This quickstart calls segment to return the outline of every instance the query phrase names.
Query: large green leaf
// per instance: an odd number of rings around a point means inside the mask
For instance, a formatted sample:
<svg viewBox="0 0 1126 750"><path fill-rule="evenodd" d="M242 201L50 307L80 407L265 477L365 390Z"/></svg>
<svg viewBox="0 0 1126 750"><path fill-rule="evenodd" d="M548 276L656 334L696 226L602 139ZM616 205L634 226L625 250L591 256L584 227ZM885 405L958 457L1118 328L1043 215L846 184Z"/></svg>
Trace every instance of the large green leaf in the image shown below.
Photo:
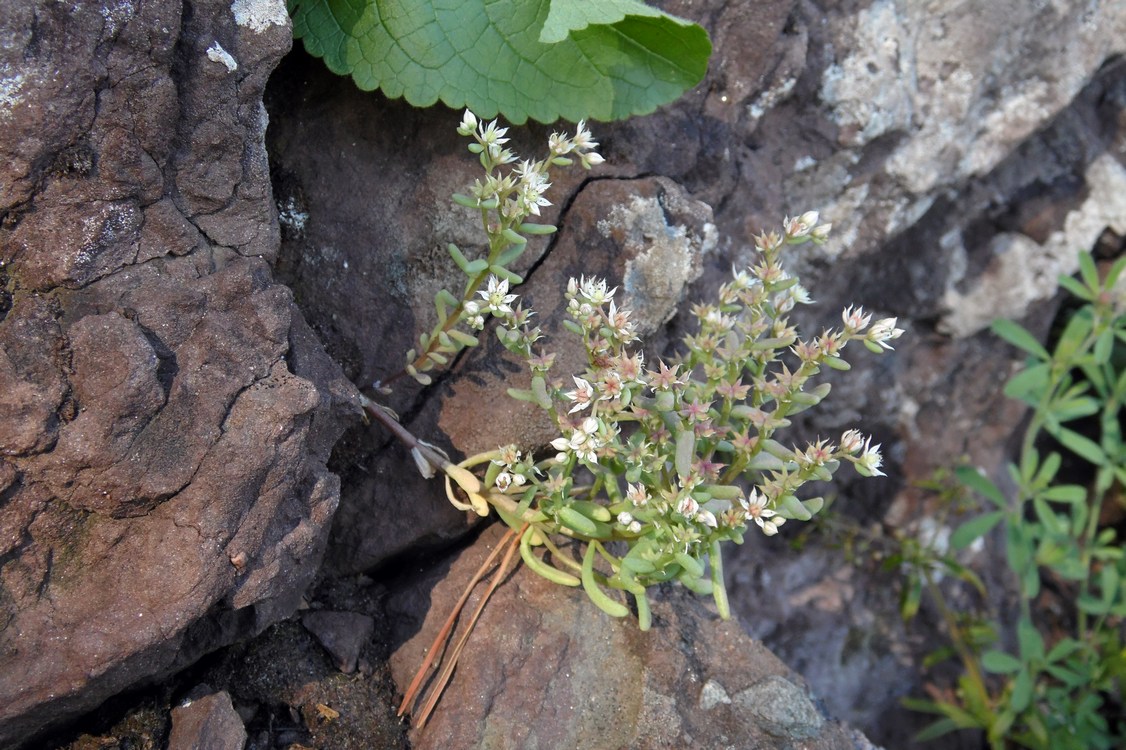
<svg viewBox="0 0 1126 750"><path fill-rule="evenodd" d="M381 89L390 98L404 97L414 106L430 106L439 100L453 108L470 107L479 117L490 118L500 113L511 122L593 119L610 120L648 112L674 99L703 78L711 48L706 32L699 26L668 15L633 0L609 0L595 4L576 0L288 0L296 37L302 39L309 54L323 58L329 68L340 75L351 75L361 90Z"/></svg>

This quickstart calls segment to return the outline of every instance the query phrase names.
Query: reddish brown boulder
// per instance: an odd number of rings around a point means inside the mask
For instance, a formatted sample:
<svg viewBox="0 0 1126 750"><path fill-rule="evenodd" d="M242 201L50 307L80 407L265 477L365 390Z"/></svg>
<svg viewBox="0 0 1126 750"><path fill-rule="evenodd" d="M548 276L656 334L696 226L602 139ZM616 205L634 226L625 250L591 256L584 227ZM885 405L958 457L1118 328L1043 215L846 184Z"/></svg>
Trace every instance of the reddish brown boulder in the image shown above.
<svg viewBox="0 0 1126 750"><path fill-rule="evenodd" d="M721 622L700 599L678 586L655 591L652 630L641 633L634 618L615 620L593 606L581 590L557 586L520 566L492 596L428 725L410 735L415 750L461 747L489 750L579 747L649 750L695 747L738 747L750 750L780 750L799 746L811 750L866 750L874 747L857 731L827 717L802 680L761 644L747 636L736 621ZM390 660L400 690L407 685L464 586L504 531L498 524L441 570L393 596L388 607L400 646Z"/></svg>
<svg viewBox="0 0 1126 750"><path fill-rule="evenodd" d="M232 703L230 696L225 692L217 692L188 702L172 710L172 728L168 745L169 750L242 750L246 745L247 734L242 722Z"/></svg>
<svg viewBox="0 0 1126 750"><path fill-rule="evenodd" d="M0 330L0 746L12 746L138 682L160 678L206 653L290 614L318 569L340 484L325 466L329 451L354 408L354 391L324 354L270 268L278 240L263 140L266 117L260 101L266 78L291 41L282 3L253 3L239 18L227 2L76 4L6 2L0 9L1 48L0 279L4 286Z"/></svg>

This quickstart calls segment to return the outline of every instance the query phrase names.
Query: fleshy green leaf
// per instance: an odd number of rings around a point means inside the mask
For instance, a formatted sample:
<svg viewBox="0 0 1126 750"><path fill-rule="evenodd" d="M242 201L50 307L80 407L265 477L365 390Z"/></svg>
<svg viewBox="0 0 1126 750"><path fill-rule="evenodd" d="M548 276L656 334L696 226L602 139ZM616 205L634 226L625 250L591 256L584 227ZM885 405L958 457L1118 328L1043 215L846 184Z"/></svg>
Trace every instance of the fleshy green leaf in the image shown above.
<svg viewBox="0 0 1126 750"><path fill-rule="evenodd" d="M1045 644L1041 634L1030 619L1022 618L1018 623L1017 631L1021 657L1025 660L1039 660L1045 657Z"/></svg>
<svg viewBox="0 0 1126 750"><path fill-rule="evenodd" d="M927 700L904 698L900 703L905 707L911 710L945 716L954 723L956 728L975 728L981 726L980 722L969 712L952 703L939 703Z"/></svg>
<svg viewBox="0 0 1126 750"><path fill-rule="evenodd" d="M932 723L916 734L913 740L917 743L923 743L943 736L959 729L959 725L951 719L945 718Z"/></svg>
<svg viewBox="0 0 1126 750"><path fill-rule="evenodd" d="M485 119L500 113L513 124L522 124L529 118L543 122L587 119L610 120L648 112L675 99L702 79L712 47L704 29L632 0L591 3L574 0L288 0L296 38L302 39L309 54L323 58L332 72L351 76L362 90L380 89L390 98L404 97L414 106L430 106L440 100L456 110L466 106Z"/></svg>
<svg viewBox="0 0 1126 750"><path fill-rule="evenodd" d="M1064 446L1084 459L1097 466L1106 465L1107 457L1099 445L1090 439L1068 428L1060 427L1054 430L1050 430L1051 434Z"/></svg>
<svg viewBox="0 0 1126 750"><path fill-rule="evenodd" d="M1078 298L1089 301L1092 299L1090 291L1082 284L1073 278L1068 276L1062 276L1058 278L1059 285Z"/></svg>
<svg viewBox="0 0 1126 750"><path fill-rule="evenodd" d="M1070 362L1082 346L1093 327L1093 321L1090 308L1086 307L1080 310L1070 317L1061 334L1057 343L1054 354L1056 361L1064 363Z"/></svg>
<svg viewBox="0 0 1126 750"><path fill-rule="evenodd" d="M1012 377L1006 384L1004 388L1004 394L1009 397L1023 401L1035 407L1041 396L1047 389L1050 384L1051 369L1049 363L1039 363L1022 370Z"/></svg>
<svg viewBox="0 0 1126 750"><path fill-rule="evenodd" d="M1052 414L1057 421L1062 423L1098 413L1102 407L1097 399L1089 397L1075 397L1053 405Z"/></svg>
<svg viewBox="0 0 1126 750"><path fill-rule="evenodd" d="M1064 638L1059 641L1049 652L1046 657L1047 661L1050 663L1058 661L1081 649L1083 645L1075 640L1070 638Z"/></svg>
<svg viewBox="0 0 1126 750"><path fill-rule="evenodd" d="M777 509L780 515L788 519L807 521L813 516L798 499L792 495L786 495L781 498Z"/></svg>
<svg viewBox="0 0 1126 750"><path fill-rule="evenodd" d="M1096 341L1093 351L1095 362L1101 366L1109 362L1113 351L1114 341L1114 328L1108 328L1101 333Z"/></svg>
<svg viewBox="0 0 1126 750"><path fill-rule="evenodd" d="M1041 581L1039 571L1035 565L1029 567L1025 570L1021 580L1021 595L1029 599L1033 599L1038 595L1041 585Z"/></svg>
<svg viewBox="0 0 1126 750"><path fill-rule="evenodd" d="M807 500L803 500L802 504L807 511L812 515L815 515L823 509L825 504L824 498L819 496Z"/></svg>
<svg viewBox="0 0 1126 750"><path fill-rule="evenodd" d="M1085 612L1097 616L1106 614L1111 608L1109 604L1098 598L1085 594L1080 596L1075 600L1078 607Z"/></svg>
<svg viewBox="0 0 1126 750"><path fill-rule="evenodd" d="M1031 677L1027 670L1022 669L1013 682L1013 688L1010 697L1010 706L1014 712L1018 713L1024 711L1030 704L1033 691L1033 685Z"/></svg>
<svg viewBox="0 0 1126 750"><path fill-rule="evenodd" d="M1084 282L1090 290L1097 290L1099 287L1099 277L1095 261L1090 253L1084 252L1078 255L1080 273Z"/></svg>
<svg viewBox="0 0 1126 750"><path fill-rule="evenodd" d="M973 467L963 466L956 469L956 476L962 484L978 493L999 507L1004 508L1007 503L1005 497L994 483Z"/></svg>
<svg viewBox="0 0 1126 750"><path fill-rule="evenodd" d="M1041 495L1044 499L1054 502L1073 504L1084 502L1087 496L1087 492L1084 486L1069 484L1067 485L1056 485L1046 488Z"/></svg>
<svg viewBox="0 0 1126 750"><path fill-rule="evenodd" d="M1106 277L1104 285L1106 289L1113 289L1117 283L1118 279L1126 268L1126 255L1118 259L1111 267L1108 271Z"/></svg>
<svg viewBox="0 0 1126 750"><path fill-rule="evenodd" d="M593 603L609 615L615 617L626 617L629 613L628 608L620 602L606 594L597 583L593 569L593 563L595 555L595 546L592 542L587 548L584 555L581 574L581 583L588 596Z"/></svg>
<svg viewBox="0 0 1126 750"><path fill-rule="evenodd" d="M1041 495L1033 498L1032 504L1037 518L1043 526L1050 534L1059 535L1066 533L1067 525L1063 519L1056 515Z"/></svg>

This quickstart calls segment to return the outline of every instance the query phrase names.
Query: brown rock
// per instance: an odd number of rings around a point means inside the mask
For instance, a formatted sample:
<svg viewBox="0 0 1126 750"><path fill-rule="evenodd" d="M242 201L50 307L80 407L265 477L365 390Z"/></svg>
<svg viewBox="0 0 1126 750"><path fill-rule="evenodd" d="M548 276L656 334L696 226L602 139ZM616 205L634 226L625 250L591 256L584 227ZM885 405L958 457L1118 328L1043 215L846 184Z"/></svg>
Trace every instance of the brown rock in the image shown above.
<svg viewBox="0 0 1126 750"><path fill-rule="evenodd" d="M757 750L794 747L843 750L872 747L859 733L824 716L802 680L761 645L745 635L737 623L720 621L701 601L679 586L656 591L652 630L641 633L634 618L615 620L593 606L582 591L554 585L521 566L494 593L476 626L451 682L427 727L412 732L412 747L543 748L580 747L637 749L735 746ZM419 586L392 596L388 608L403 643L391 657L392 671L401 690L406 686L465 583L504 531L498 524L454 560L440 580L432 574Z"/></svg>
<svg viewBox="0 0 1126 750"><path fill-rule="evenodd" d="M0 6L0 91L0 163L0 272L5 286L0 328L0 745L11 747L141 681L159 679L208 652L291 614L318 567L339 494L339 482L324 466L342 426L356 417L355 392L320 348L266 262L276 254L278 232L269 195L261 97L266 78L292 41L283 19L240 26L228 2L194 3L188 15L178 3L77 5L37 2ZM205 50L219 43L239 61L235 71L210 59Z"/></svg>
<svg viewBox="0 0 1126 750"><path fill-rule="evenodd" d="M372 634L375 622L371 616L353 612L315 611L304 614L301 620L306 629L313 633L333 658L340 671L346 673L354 673L362 649Z"/></svg>
<svg viewBox="0 0 1126 750"><path fill-rule="evenodd" d="M225 692L218 692L191 701L185 705L172 709L172 729L168 745L169 750L242 750L247 740L247 734L241 719L233 706L230 696Z"/></svg>

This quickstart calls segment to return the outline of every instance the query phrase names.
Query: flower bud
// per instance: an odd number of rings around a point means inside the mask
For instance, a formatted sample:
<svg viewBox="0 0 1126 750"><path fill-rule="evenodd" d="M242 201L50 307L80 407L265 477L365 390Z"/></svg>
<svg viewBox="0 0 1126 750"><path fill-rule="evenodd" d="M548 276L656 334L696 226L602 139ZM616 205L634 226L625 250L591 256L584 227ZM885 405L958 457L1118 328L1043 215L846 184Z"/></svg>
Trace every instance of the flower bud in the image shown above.
<svg viewBox="0 0 1126 750"><path fill-rule="evenodd" d="M467 136L472 134L476 129L478 125L478 121L475 115L467 108L463 114L463 118L457 130L460 135Z"/></svg>
<svg viewBox="0 0 1126 750"><path fill-rule="evenodd" d="M584 168L589 169L593 167L601 165L605 160L601 155L595 152L591 152L581 155L580 160Z"/></svg>

